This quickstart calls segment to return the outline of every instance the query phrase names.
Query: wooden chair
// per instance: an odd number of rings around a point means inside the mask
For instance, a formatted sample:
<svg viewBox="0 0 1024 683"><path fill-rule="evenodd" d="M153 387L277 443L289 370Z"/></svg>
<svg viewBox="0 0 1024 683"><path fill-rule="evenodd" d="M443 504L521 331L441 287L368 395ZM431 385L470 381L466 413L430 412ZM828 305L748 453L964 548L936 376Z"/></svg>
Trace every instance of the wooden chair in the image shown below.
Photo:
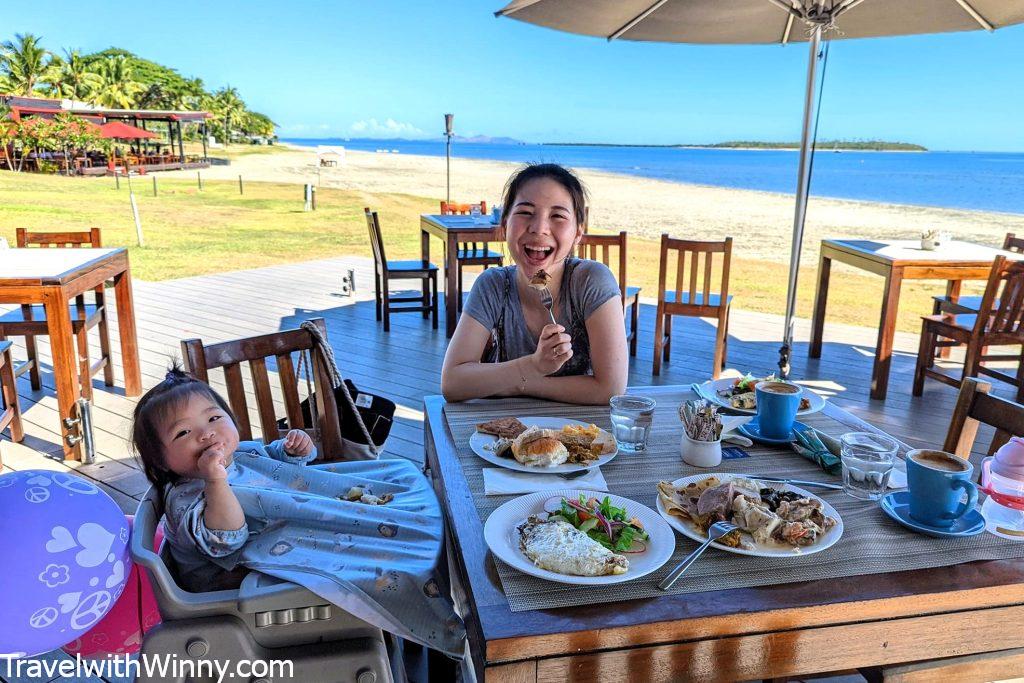
<svg viewBox="0 0 1024 683"><path fill-rule="evenodd" d="M954 314L968 314L977 313L981 304L981 296L958 296L959 287L957 283L946 295L933 296L933 314L947 313ZM1002 250L1018 253L1024 253L1024 237L1018 237L1013 233L1007 233L1002 246ZM956 301L953 300L956 295Z"/></svg>
<svg viewBox="0 0 1024 683"><path fill-rule="evenodd" d="M72 330L75 337L79 359L79 373L83 397L92 400L92 377L102 368L104 372L104 382L106 386L114 386L113 364L110 354L108 319L103 284L94 289L94 303L87 304L85 295L79 295L71 306ZM32 390L41 389L41 382L35 337L48 335L46 316L43 305L25 305L0 316L0 341L12 336L24 336L28 360L15 369L16 376L29 371ZM81 232L32 232L19 228L16 232L17 247L25 248L35 245L45 248L50 247L100 247L102 243L100 229L96 228ZM99 330L101 357L93 364L89 359L88 330L98 326Z"/></svg>
<svg viewBox="0 0 1024 683"><path fill-rule="evenodd" d="M302 429L311 435L318 449L318 460L338 460L342 452L339 416L329 378L317 354L311 352L312 364L311 380L315 394L317 425L305 421L298 391L299 382L305 382L292 359L292 355L314 349L314 339L310 333L301 329L291 329L273 333L207 345L200 339L181 340L181 350L186 370L199 379L210 383L210 370L222 368L227 391L227 400L235 415L239 435L242 440L253 440L253 433L243 378L242 363L248 364L255 396L255 406L263 439L268 442L279 438L288 430L279 430L277 413L267 366L269 360L276 365L282 402L284 406L288 429ZM323 318L317 318L312 321L326 336L326 326Z"/></svg>
<svg viewBox="0 0 1024 683"><path fill-rule="evenodd" d="M364 208L375 264L375 288L376 320L383 320L384 332L390 332L390 314L404 312L422 312L424 319L430 314L432 318L432 328L438 329L438 301L437 280L438 268L431 263L421 260L387 261L377 212ZM415 279L422 281L422 296L403 296L395 297L390 295L390 281L395 280L408 280ZM391 307L396 303L413 303L418 302L419 306Z"/></svg>
<svg viewBox="0 0 1024 683"><path fill-rule="evenodd" d="M963 378L979 374L995 377L1017 387L1017 402L1024 402L1024 262L1009 261L1001 255L995 259L980 307L983 313L967 314L942 314L922 317L922 330L913 388L913 396L922 395L925 378L930 377L959 388ZM936 351L941 337L967 347L963 369L959 380L934 368ZM988 360L1019 360L1018 370L1015 377L982 365ZM991 346L1021 346L1020 355L987 355L987 348Z"/></svg>
<svg viewBox="0 0 1024 683"><path fill-rule="evenodd" d="M459 244L456 259L457 263L458 311L462 311L463 301L463 268L469 266L481 266L485 270L491 266L503 267L503 256L502 252L490 251L488 242L468 242ZM473 206L480 206L482 216L487 214L487 203L482 200L478 205L449 203L444 201L440 201L440 210L442 215L448 215L469 214Z"/></svg>
<svg viewBox="0 0 1024 683"><path fill-rule="evenodd" d="M15 380L13 361L11 354L12 343L8 341L0 341L0 397L3 401L3 409L0 413L0 433L10 427L12 441L19 442L23 441L24 434ZM2 459L0 459L0 466L2 466Z"/></svg>
<svg viewBox="0 0 1024 683"><path fill-rule="evenodd" d="M629 310L627 326L628 330L629 354L636 357L638 328L640 288L627 286L627 233L621 230L617 235L598 235L587 233L583 235L579 244L579 255L583 258L602 262L606 266L612 267L611 260L612 250L617 251L617 278L620 289L624 314Z"/></svg>
<svg viewBox="0 0 1024 683"><path fill-rule="evenodd" d="M663 234L661 240L658 299L654 345L653 375L659 375L662 361L670 361L672 315L717 318L717 327L712 376L717 379L726 362L730 303L732 299L728 292L732 242L731 237L719 242L679 240ZM712 292L712 276L716 260L714 254L722 254L719 292ZM671 251L675 253L674 259L676 272L674 290L666 290ZM702 284L698 290L699 280Z"/></svg>
<svg viewBox="0 0 1024 683"><path fill-rule="evenodd" d="M986 453L991 455L1013 436L1024 436L1024 405L991 394L991 383L975 377L966 377L962 383L943 447L944 451L955 454L965 459L970 459L971 453L980 425L985 424L994 427L996 431Z"/></svg>

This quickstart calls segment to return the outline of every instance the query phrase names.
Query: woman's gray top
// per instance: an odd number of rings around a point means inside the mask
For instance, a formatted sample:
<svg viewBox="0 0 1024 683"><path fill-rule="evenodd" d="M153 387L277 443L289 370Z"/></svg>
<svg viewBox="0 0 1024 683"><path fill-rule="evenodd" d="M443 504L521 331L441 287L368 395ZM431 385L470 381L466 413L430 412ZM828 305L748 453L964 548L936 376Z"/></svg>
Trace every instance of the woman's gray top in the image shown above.
<svg viewBox="0 0 1024 683"><path fill-rule="evenodd" d="M481 362L502 362L533 354L537 347L537 341L530 332L524 318L515 279L517 265L486 269L475 281L463 311L491 331L491 340ZM565 263L556 319L572 338L573 357L553 376L592 374L589 338L585 323L595 310L612 298L621 296L618 283L608 267L596 261L568 257Z"/></svg>

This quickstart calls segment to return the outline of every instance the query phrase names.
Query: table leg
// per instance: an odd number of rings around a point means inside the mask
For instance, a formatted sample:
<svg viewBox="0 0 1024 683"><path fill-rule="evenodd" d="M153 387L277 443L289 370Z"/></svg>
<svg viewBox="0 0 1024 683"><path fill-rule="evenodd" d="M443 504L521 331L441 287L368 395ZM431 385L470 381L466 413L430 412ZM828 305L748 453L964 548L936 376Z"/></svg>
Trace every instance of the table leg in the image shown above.
<svg viewBox="0 0 1024 683"><path fill-rule="evenodd" d="M809 351L809 358L820 358L823 338L823 330L826 311L831 263L831 258L821 255L819 259L818 278L812 321L812 327Z"/></svg>
<svg viewBox="0 0 1024 683"><path fill-rule="evenodd" d="M68 300L63 291L59 288L49 288L45 291L43 300L47 323L47 331L51 347L51 359L58 405L58 415L60 423L61 443L64 459L81 460L80 448L68 444L67 437L75 433L64 424L65 418L76 418L75 403L80 394L77 355L73 341L72 326L68 305Z"/></svg>
<svg viewBox="0 0 1024 683"><path fill-rule="evenodd" d="M460 295L457 284L458 262L457 264L458 246L454 235L449 233L447 239L447 248L445 270L445 280L447 289L445 293L445 299L446 311L445 315L446 323L446 336L450 338L454 333L457 322L458 312L458 300Z"/></svg>
<svg viewBox="0 0 1024 683"><path fill-rule="evenodd" d="M421 256L422 264L424 268L428 267L430 260L430 243L429 245L430 236L428 232L421 229ZM421 291L423 300L423 306L426 307L429 305L430 297L429 278L425 277L422 282L422 287ZM423 315L424 319L428 317L430 311L424 310Z"/></svg>
<svg viewBox="0 0 1024 683"><path fill-rule="evenodd" d="M903 276L903 268L892 268L887 277L881 312L878 340L872 376L870 397L874 399L882 399L886 397L888 383L900 292Z"/></svg>
<svg viewBox="0 0 1024 683"><path fill-rule="evenodd" d="M122 361L125 381L125 392L127 396L139 396L142 392L141 372L134 312L133 297L131 283L130 269L126 266L125 270L114 277L114 283Z"/></svg>

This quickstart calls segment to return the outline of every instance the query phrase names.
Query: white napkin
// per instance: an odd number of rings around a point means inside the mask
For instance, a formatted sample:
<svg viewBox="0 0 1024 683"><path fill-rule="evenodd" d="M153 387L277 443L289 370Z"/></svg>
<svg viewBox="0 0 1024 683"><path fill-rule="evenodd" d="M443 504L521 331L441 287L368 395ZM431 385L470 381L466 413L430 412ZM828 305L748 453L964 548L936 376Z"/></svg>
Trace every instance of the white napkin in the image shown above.
<svg viewBox="0 0 1024 683"><path fill-rule="evenodd" d="M586 475L567 480L554 474L536 474L521 472L499 467L482 468L484 483L485 495L506 495L575 488L607 492L607 484L599 467L590 468Z"/></svg>

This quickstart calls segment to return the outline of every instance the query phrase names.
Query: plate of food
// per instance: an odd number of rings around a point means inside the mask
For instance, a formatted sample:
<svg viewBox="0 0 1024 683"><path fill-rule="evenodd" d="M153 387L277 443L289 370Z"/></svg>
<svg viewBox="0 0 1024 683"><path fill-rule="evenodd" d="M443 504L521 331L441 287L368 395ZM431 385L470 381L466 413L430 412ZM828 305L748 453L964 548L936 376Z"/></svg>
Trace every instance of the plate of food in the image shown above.
<svg viewBox="0 0 1024 683"><path fill-rule="evenodd" d="M470 446L474 453L492 464L518 471L534 473L569 473L600 466L610 461L618 452L617 442L611 434L595 425L571 419L546 417L504 417L479 424L470 439Z"/></svg>
<svg viewBox="0 0 1024 683"><path fill-rule="evenodd" d="M604 585L625 582L653 572L667 562L674 552L676 536L667 522L654 511L629 499L614 495L574 489L529 494L507 502L491 513L484 526L485 539L492 553L508 565L527 574L555 582L583 585Z"/></svg>
<svg viewBox="0 0 1024 683"><path fill-rule="evenodd" d="M748 373L742 378L727 378L706 381L696 387L700 397L726 408L745 414L756 414L756 399L755 386L759 383L769 381L780 381L773 374L763 377L756 377ZM814 413L823 409L825 405L825 398L806 387L801 387L803 391L798 416Z"/></svg>
<svg viewBox="0 0 1024 683"><path fill-rule="evenodd" d="M707 540L707 528L716 521L729 521L740 528L712 544L720 549L739 554L761 557L794 557L819 552L835 544L842 535L844 527L841 517L832 505L811 493L794 485L760 481L737 474L700 474L658 484L657 510L672 527L693 540L701 542Z"/></svg>

